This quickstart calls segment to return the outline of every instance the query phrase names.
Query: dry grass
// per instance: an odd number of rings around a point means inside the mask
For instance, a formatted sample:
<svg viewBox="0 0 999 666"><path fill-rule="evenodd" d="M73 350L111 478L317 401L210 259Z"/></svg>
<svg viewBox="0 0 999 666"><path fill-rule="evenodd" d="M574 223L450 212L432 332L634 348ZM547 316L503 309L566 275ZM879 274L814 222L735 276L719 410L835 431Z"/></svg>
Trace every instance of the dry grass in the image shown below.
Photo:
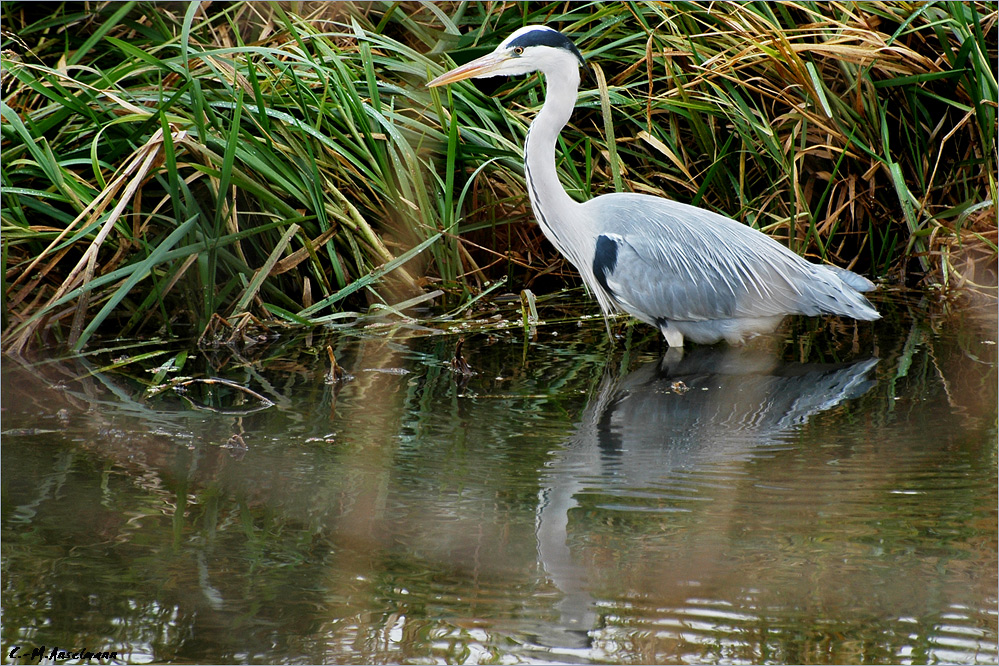
<svg viewBox="0 0 999 666"><path fill-rule="evenodd" d="M80 348L96 333L198 335L217 316L315 326L348 319L367 308L445 301L458 313L502 277L538 292L575 279L530 222L519 154L527 126L544 97L538 77L450 88L445 99L422 87L428 76L489 49L520 24L545 22L570 33L595 68L564 141L559 169L567 188L581 198L616 189L654 193L718 210L784 239L795 251L890 280L996 293L996 6L988 3L555 3L418 4L236 3L224 5L113 3L50 6L4 3L2 141L4 348L52 343Z"/></svg>

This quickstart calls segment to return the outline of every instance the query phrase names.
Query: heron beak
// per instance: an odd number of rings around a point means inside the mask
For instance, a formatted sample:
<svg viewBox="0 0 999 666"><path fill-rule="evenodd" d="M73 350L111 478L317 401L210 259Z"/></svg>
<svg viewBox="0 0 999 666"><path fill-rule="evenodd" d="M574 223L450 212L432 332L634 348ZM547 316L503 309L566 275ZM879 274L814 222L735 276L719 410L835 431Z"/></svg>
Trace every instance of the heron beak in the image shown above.
<svg viewBox="0 0 999 666"><path fill-rule="evenodd" d="M509 58L508 54L492 52L445 73L426 84L429 87L436 87L479 76L487 76Z"/></svg>

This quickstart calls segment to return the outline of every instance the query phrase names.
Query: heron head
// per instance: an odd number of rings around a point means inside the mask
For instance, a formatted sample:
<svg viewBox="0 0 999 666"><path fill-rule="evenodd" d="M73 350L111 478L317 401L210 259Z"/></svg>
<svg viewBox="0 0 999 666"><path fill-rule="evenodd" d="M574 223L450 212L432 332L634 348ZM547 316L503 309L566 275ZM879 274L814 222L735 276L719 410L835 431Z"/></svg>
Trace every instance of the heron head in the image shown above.
<svg viewBox="0 0 999 666"><path fill-rule="evenodd" d="M469 78L484 78L496 76L510 76L526 74L539 70L548 71L567 64L578 66L586 65L583 57L573 43L561 33L547 26L533 25L523 27L514 32L490 53L446 73L429 82L427 87L436 87Z"/></svg>

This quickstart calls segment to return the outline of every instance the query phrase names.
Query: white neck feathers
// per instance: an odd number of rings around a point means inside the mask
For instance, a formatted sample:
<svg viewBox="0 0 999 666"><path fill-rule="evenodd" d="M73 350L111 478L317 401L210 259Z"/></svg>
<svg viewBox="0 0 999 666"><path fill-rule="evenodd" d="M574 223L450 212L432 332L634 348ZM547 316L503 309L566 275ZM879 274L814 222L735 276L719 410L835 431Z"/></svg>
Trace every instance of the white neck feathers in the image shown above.
<svg viewBox="0 0 999 666"><path fill-rule="evenodd" d="M577 98L580 79L578 63L568 52L567 57L549 61L544 69L547 89L545 103L530 127L525 145L525 171L528 189L534 213L550 241L578 267L580 257L572 237L572 218L575 208L580 205L569 196L559 180L556 169L556 149L559 133L571 116Z"/></svg>

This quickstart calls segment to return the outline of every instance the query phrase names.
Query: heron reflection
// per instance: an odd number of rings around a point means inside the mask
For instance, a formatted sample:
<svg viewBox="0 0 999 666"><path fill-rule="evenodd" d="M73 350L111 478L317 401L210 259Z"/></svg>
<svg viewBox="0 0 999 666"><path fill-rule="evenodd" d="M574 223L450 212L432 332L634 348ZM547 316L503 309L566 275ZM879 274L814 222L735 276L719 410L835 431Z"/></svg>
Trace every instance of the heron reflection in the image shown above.
<svg viewBox="0 0 999 666"><path fill-rule="evenodd" d="M536 530L539 560L547 576L563 595L557 606L560 617L557 628L537 638L544 645L571 648L589 645L589 632L597 626L598 614L588 587L588 568L573 557L568 540L570 516L583 492L623 498L630 494L647 497L649 493L665 494L687 474L704 470L716 463L746 460L777 447L792 447L792 434L814 415L867 392L876 383L868 376L878 361L874 359L834 364L780 362L773 354L754 349L723 347L689 349L685 355L673 348L665 357L623 376L607 373L590 401L570 439L554 455L542 480Z"/></svg>

